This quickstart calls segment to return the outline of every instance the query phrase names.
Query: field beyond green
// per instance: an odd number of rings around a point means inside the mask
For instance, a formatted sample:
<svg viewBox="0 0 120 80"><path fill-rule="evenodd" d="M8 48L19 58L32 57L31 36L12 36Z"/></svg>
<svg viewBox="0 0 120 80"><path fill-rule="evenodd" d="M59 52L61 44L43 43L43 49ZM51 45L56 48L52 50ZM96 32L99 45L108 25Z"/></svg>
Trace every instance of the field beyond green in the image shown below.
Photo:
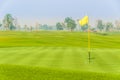
<svg viewBox="0 0 120 80"><path fill-rule="evenodd" d="M55 46L56 47L76 47L87 48L88 42L88 35L86 31L86 33L82 32L75 32L57 31L59 32L55 31L49 31L33 32L25 32L3 31L4 32L0 32L0 47L23 47L44 46L49 47L47 46L51 47ZM94 48L119 48L120 50L120 44L119 46L120 40L120 33L91 33L91 47Z"/></svg>
<svg viewBox="0 0 120 80"><path fill-rule="evenodd" d="M120 33L104 33L106 34L100 33L91 33L91 61L90 65L88 61L87 44L87 33L75 32L53 32L49 31L33 32L14 32L8 31L10 32L0 32L0 80L120 80L120 37Z"/></svg>

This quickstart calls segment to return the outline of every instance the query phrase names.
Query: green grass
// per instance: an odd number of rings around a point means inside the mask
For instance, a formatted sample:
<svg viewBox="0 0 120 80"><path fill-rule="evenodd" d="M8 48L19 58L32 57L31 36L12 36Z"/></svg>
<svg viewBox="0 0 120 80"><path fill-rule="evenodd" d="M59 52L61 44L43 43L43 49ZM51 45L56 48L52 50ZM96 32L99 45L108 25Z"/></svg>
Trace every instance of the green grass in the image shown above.
<svg viewBox="0 0 120 80"><path fill-rule="evenodd" d="M48 46L46 47L50 46L53 47L53 46L57 47L55 46L61 47L59 46L66 47L82 47L86 48L87 46L88 39L87 38L87 33L77 32L59 32L55 31L53 32L49 31L33 32L8 32L2 31L4 32L0 32L0 47L16 47L21 46L21 47L25 46L23 47L29 46L27 47L34 46ZM120 42L120 33L107 33L107 35L104 35L92 33L91 36L91 47L94 48L120 48L120 46L118 45Z"/></svg>
<svg viewBox="0 0 120 80"><path fill-rule="evenodd" d="M92 60L90 65L88 62L88 57L87 50L86 48L82 48L62 47L28 47L13 47L11 48L2 48L0 51L0 64L7 64L20 65L37 66L42 67L55 68L64 69L84 71L99 72L120 72L120 49L113 49L115 50L107 49L102 50L100 49L92 49Z"/></svg>
<svg viewBox="0 0 120 80"><path fill-rule="evenodd" d="M120 78L120 76L117 74L110 74L102 73L86 72L70 71L66 70L52 69L47 68L33 67L23 66L11 65L13 66L9 65L0 65L0 80L119 80Z"/></svg>
<svg viewBox="0 0 120 80"><path fill-rule="evenodd" d="M92 57L91 64L88 63L87 42L87 33L75 32L58 32L42 31L40 32L0 32L0 65L0 80L120 80L120 44L119 46L120 40L120 33L107 33L107 35L92 33L91 36L91 47L92 47L91 51Z"/></svg>

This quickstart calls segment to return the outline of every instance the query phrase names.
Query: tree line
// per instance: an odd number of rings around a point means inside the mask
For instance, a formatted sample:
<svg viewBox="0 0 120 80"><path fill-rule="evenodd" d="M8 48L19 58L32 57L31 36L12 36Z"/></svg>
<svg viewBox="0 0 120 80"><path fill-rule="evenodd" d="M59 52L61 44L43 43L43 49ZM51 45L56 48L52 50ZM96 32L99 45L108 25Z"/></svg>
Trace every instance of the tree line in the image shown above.
<svg viewBox="0 0 120 80"><path fill-rule="evenodd" d="M24 26L20 26L17 22L17 18L14 18L11 14L7 14L3 17L5 18L3 19L1 24L0 22L0 27L2 27L4 31L5 30L17 30L22 31L20 30L27 31L32 31L47 30L66 30L73 31L77 30L79 31L80 30L81 31L87 31L88 27L89 26L90 26L91 32L92 31L102 32L109 31L107 32L112 31L110 32L115 31L120 31L120 21L116 20L118 21L115 21L115 25L114 26L112 22L108 22L104 23L102 19L101 21L100 19L96 21L96 26L92 27L94 26L91 26L90 25L81 27L79 25L78 22L78 20L75 20L70 17L66 17L63 22L57 22L55 26L50 26L46 24L42 24L36 23L36 25L34 26L29 26L25 24ZM78 30L77 28L77 26L78 26L81 28Z"/></svg>

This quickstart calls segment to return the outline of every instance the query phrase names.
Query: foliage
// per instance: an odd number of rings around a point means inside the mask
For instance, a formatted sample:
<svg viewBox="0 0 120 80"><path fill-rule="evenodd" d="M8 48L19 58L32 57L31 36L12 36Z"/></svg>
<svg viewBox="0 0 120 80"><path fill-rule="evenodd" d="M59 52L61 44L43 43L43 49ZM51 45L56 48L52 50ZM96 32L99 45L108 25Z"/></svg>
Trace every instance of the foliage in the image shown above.
<svg viewBox="0 0 120 80"><path fill-rule="evenodd" d="M63 22L67 23L67 28L71 30L72 31L76 28L76 24L74 20L72 18L68 17L64 19L66 20Z"/></svg>
<svg viewBox="0 0 120 80"><path fill-rule="evenodd" d="M88 25L83 26L81 27L82 31L84 31L88 29Z"/></svg>
<svg viewBox="0 0 120 80"><path fill-rule="evenodd" d="M45 25L42 25L42 29L45 30L49 30L49 26L47 24L43 24Z"/></svg>
<svg viewBox="0 0 120 80"><path fill-rule="evenodd" d="M63 30L63 25L59 22L57 23L56 24L57 30Z"/></svg>
<svg viewBox="0 0 120 80"><path fill-rule="evenodd" d="M0 24L0 28L2 25L3 24Z"/></svg>
<svg viewBox="0 0 120 80"><path fill-rule="evenodd" d="M116 28L119 32L120 28L120 21L116 20L115 23Z"/></svg>
<svg viewBox="0 0 120 80"><path fill-rule="evenodd" d="M113 28L113 24L111 22L107 22L109 23L106 23L106 31L111 31L109 30Z"/></svg>
<svg viewBox="0 0 120 80"><path fill-rule="evenodd" d="M14 24L13 26L14 22L13 24L14 20L14 19L11 14L6 14L3 21L3 24L6 29L14 30L15 28Z"/></svg>
<svg viewBox="0 0 120 80"><path fill-rule="evenodd" d="M28 30L28 26L26 25L24 25L24 30L27 31Z"/></svg>
<svg viewBox="0 0 120 80"><path fill-rule="evenodd" d="M102 21L103 20L98 20L97 23L97 27L101 32L104 28L104 25Z"/></svg>

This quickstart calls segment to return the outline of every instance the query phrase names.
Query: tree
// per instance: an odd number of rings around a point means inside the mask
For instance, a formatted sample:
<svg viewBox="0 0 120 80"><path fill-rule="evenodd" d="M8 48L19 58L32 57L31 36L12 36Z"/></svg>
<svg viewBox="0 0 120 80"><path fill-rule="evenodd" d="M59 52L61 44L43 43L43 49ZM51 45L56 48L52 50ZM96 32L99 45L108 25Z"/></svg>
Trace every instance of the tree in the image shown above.
<svg viewBox="0 0 120 80"><path fill-rule="evenodd" d="M101 32L104 28L104 26L102 20L98 20L97 23L97 27Z"/></svg>
<svg viewBox="0 0 120 80"><path fill-rule="evenodd" d="M2 26L1 22L0 24L0 28Z"/></svg>
<svg viewBox="0 0 120 80"><path fill-rule="evenodd" d="M32 25L31 27L30 25L30 31L34 30L33 29Z"/></svg>
<svg viewBox="0 0 120 80"><path fill-rule="evenodd" d="M43 25L41 23L39 26L40 31L41 30L43 29Z"/></svg>
<svg viewBox="0 0 120 80"><path fill-rule="evenodd" d="M27 31L28 30L28 26L26 25L24 25L24 30Z"/></svg>
<svg viewBox="0 0 120 80"><path fill-rule="evenodd" d="M84 31L88 29L88 25L85 25L81 27L81 30Z"/></svg>
<svg viewBox="0 0 120 80"><path fill-rule="evenodd" d="M40 23L36 22L35 29L37 31L39 31L39 24Z"/></svg>
<svg viewBox="0 0 120 80"><path fill-rule="evenodd" d="M6 14L3 20L3 25L6 30L9 30L7 29L11 30L15 29L14 23L14 19L11 14Z"/></svg>
<svg viewBox="0 0 120 80"><path fill-rule="evenodd" d="M67 25L67 28L71 30L72 31L76 28L76 24L74 20L72 18L68 17L64 19L66 20L64 21Z"/></svg>
<svg viewBox="0 0 120 80"><path fill-rule="evenodd" d="M49 30L49 28L47 24L44 24L42 27L43 30Z"/></svg>
<svg viewBox="0 0 120 80"><path fill-rule="evenodd" d="M120 29L120 21L116 20L115 22L116 30L119 31Z"/></svg>
<svg viewBox="0 0 120 80"><path fill-rule="evenodd" d="M57 25L56 26L57 30L63 30L63 25L59 22L55 24Z"/></svg>
<svg viewBox="0 0 120 80"><path fill-rule="evenodd" d="M18 29L20 32L21 28L21 27L22 26L18 25Z"/></svg>
<svg viewBox="0 0 120 80"><path fill-rule="evenodd" d="M38 26L39 30L41 30L42 24L39 24L39 28Z"/></svg>
<svg viewBox="0 0 120 80"><path fill-rule="evenodd" d="M62 24L63 29L66 29L66 26L64 22L60 23Z"/></svg>
<svg viewBox="0 0 120 80"><path fill-rule="evenodd" d="M18 24L17 18L15 16L13 23L13 24L17 29L19 27Z"/></svg>
<svg viewBox="0 0 120 80"><path fill-rule="evenodd" d="M113 24L111 22L107 22L106 25L106 31L111 31L109 30L113 28Z"/></svg>

